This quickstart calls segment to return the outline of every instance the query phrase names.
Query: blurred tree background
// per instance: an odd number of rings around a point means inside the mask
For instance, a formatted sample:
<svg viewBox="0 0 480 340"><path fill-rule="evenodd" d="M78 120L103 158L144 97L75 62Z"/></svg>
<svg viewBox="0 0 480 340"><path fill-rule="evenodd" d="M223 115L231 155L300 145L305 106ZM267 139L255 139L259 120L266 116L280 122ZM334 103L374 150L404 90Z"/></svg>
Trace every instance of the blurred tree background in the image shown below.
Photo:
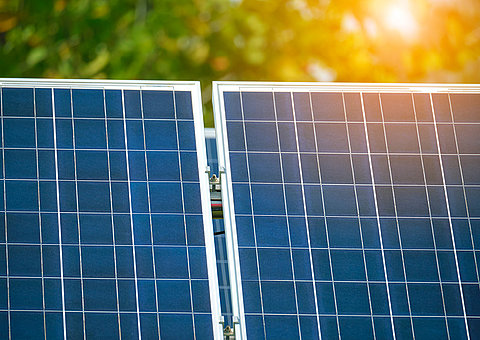
<svg viewBox="0 0 480 340"><path fill-rule="evenodd" d="M362 82L421 82L480 83L480 0L247 0L0 0L0 77L88 78L182 80L200 80L202 84L206 126L212 126L211 105L211 80L323 81Z"/></svg>

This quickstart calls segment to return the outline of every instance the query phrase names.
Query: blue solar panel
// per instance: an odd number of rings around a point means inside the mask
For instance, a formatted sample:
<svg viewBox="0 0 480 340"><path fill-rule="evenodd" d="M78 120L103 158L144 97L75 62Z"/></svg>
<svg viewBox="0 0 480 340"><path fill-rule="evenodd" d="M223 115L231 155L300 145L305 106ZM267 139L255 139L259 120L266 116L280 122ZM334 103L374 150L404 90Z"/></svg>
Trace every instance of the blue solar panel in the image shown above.
<svg viewBox="0 0 480 340"><path fill-rule="evenodd" d="M209 339L221 337L218 321L220 311L206 169L206 157L198 83L161 83L79 82L2 80L1 85L1 151L0 288L0 337L8 339L106 338L147 339Z"/></svg>
<svg viewBox="0 0 480 340"><path fill-rule="evenodd" d="M480 91L479 87L336 85L226 83L215 84L214 97L216 126L219 143L219 168L225 167L226 175L223 187L226 225L232 227L226 238L230 254L238 261L239 268L231 269L233 277L234 314L241 319L241 339L412 339L475 339L480 333L480 143Z"/></svg>

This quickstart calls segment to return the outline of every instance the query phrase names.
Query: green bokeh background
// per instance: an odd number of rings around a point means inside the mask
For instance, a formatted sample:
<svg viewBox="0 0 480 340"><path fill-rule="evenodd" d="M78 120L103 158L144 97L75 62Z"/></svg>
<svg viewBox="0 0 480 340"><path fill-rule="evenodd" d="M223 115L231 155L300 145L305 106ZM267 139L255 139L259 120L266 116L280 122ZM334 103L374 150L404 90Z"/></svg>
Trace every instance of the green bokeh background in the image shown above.
<svg viewBox="0 0 480 340"><path fill-rule="evenodd" d="M206 126L212 126L211 81L218 80L384 82L417 82L480 83L480 0L415 0L408 4L406 0L126 0L0 0L0 77L27 77L113 79L201 80ZM416 26L414 34L407 35L402 29L393 30L385 19L388 7L397 4L408 5Z"/></svg>

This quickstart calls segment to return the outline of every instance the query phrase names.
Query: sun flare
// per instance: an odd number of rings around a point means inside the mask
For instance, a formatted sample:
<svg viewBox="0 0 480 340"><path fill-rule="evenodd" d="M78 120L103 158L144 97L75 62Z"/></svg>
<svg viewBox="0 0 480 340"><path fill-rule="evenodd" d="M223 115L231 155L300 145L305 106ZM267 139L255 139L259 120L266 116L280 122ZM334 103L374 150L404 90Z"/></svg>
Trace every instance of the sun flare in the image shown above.
<svg viewBox="0 0 480 340"><path fill-rule="evenodd" d="M397 3L387 8L384 18L385 24L388 29L398 32L405 37L411 37L415 35L418 29L418 25L416 20L412 13L411 9L409 8L408 4L404 3Z"/></svg>

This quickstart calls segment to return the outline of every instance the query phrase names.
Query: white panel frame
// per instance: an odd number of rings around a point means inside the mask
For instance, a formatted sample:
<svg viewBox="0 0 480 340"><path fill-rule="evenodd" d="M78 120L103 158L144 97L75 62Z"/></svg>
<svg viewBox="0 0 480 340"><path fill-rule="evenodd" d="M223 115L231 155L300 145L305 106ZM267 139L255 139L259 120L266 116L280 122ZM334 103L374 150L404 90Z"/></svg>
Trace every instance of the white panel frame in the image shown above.
<svg viewBox="0 0 480 340"><path fill-rule="evenodd" d="M251 82L219 81L213 83L213 92L224 93L222 92L237 91L261 92L264 91L287 92L307 91L314 92L342 92L347 93L351 92L374 93L380 92L383 93L401 93L405 92L422 93L480 93L480 84L449 84L419 83L359 83L313 82Z"/></svg>
<svg viewBox="0 0 480 340"><path fill-rule="evenodd" d="M201 193L202 212L204 228L204 234L207 263L210 298L214 339L219 340L223 340L223 330L220 323L221 319L221 310L216 261L213 226L209 184L209 175L207 161L204 127L202 105L200 82L195 82L190 88L192 95L192 104L197 152L198 167ZM175 86L175 90L186 90L185 85Z"/></svg>
<svg viewBox="0 0 480 340"><path fill-rule="evenodd" d="M221 319L221 309L218 282L212 218L209 185L209 177L207 171L207 162L202 105L200 81L165 81L131 80L98 80L76 79L51 79L29 78L0 78L0 87L31 88L48 88L81 89L120 90L142 90L187 91L191 93L193 115L197 153L197 159L200 187L205 246L207 261L208 276L213 333L215 340L223 340L223 330L219 322Z"/></svg>
<svg viewBox="0 0 480 340"><path fill-rule="evenodd" d="M212 99L217 145L219 170L221 178L223 209L225 228L225 232L231 289L233 316L239 320L240 324L236 326L238 339L247 340L246 332L242 285L239 261L239 257L235 218L235 212L229 155L224 99L223 92L305 92L376 93L443 93L447 94L480 93L480 84L459 84L381 83L345 83L323 82L262 82L218 81L212 83ZM466 323L468 337L469 330Z"/></svg>
<svg viewBox="0 0 480 340"><path fill-rule="evenodd" d="M231 177L231 171L229 159L229 148L227 139L227 135L223 94L224 89L214 81L212 91L212 100L215 126L219 175L221 183L221 189L226 248L230 282L233 320L239 323L230 326L235 328L236 339L242 340L246 340L245 316L243 299L238 248L236 229L234 204L233 197L233 189Z"/></svg>

